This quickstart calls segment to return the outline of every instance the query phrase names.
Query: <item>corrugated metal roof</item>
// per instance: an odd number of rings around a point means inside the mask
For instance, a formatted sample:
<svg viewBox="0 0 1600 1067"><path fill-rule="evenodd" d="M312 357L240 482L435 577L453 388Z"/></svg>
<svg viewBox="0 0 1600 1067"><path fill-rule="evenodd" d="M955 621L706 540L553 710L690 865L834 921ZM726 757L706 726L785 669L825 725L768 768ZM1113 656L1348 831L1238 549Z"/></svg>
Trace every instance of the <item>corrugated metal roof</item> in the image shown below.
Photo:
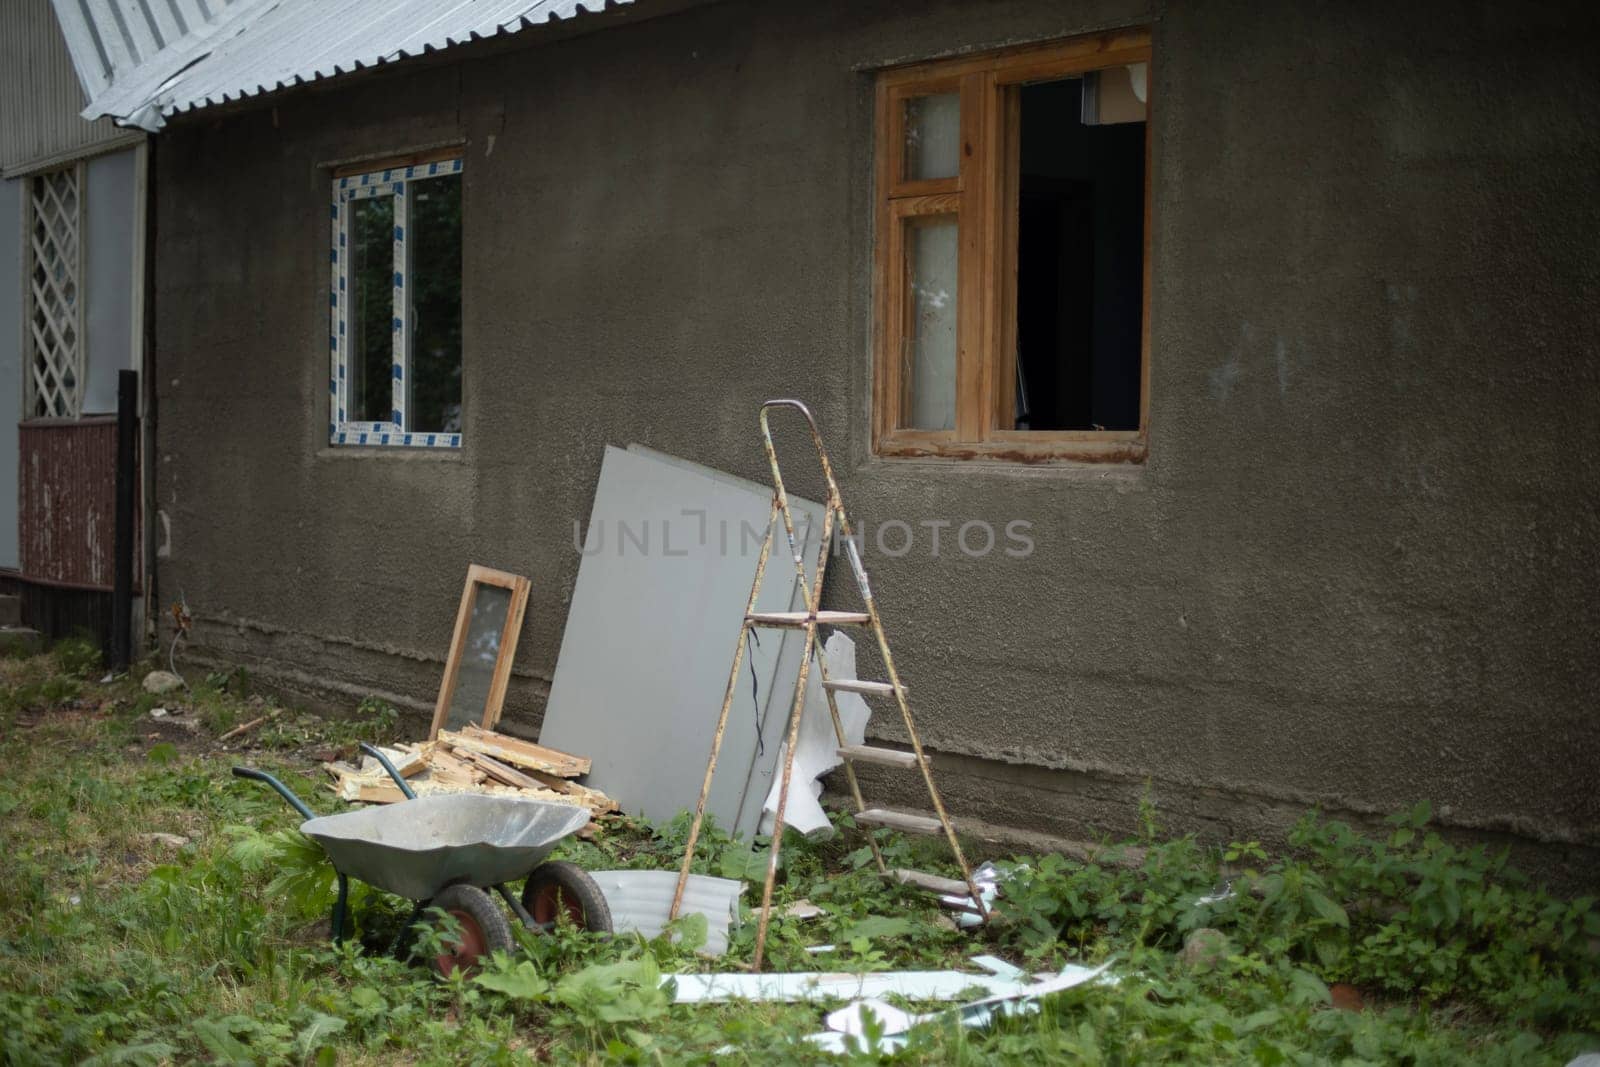
<svg viewBox="0 0 1600 1067"><path fill-rule="evenodd" d="M156 131L174 114L243 99L478 40L513 33L537 25L632 2L628 0L52 0L90 103L83 113L87 119L109 114L121 122Z"/></svg>

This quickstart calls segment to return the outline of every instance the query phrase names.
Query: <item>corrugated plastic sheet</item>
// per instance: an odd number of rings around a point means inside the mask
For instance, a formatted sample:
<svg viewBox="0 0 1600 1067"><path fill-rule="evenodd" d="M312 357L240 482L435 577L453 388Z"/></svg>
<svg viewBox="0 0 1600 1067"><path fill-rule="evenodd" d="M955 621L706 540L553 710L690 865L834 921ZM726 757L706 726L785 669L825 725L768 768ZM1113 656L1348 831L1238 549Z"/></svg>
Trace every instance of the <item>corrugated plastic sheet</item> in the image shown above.
<svg viewBox="0 0 1600 1067"><path fill-rule="evenodd" d="M515 33L527 28L627 4L633 0L213 0L147 0L54 0L56 11L90 101L83 117L110 115L127 124L155 131L172 115L247 98L482 39Z"/></svg>

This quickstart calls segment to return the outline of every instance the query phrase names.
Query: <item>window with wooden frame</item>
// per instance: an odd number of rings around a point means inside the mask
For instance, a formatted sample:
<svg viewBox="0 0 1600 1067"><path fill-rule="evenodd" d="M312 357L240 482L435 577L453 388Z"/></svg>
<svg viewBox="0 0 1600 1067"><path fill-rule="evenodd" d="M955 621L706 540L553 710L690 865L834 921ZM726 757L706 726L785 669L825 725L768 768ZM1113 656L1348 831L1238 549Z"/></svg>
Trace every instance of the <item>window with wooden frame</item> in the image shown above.
<svg viewBox="0 0 1600 1067"><path fill-rule="evenodd" d="M1150 41L1148 31L1134 30L884 71L877 83L877 154L876 343L873 442L878 455L989 459L1014 462L1141 461L1146 453L1149 379L1148 128Z"/></svg>
<svg viewBox="0 0 1600 1067"><path fill-rule="evenodd" d="M441 729L458 730L471 723L485 730L493 730L501 714L531 586L528 578L474 564L468 570L428 739L435 740Z"/></svg>
<svg viewBox="0 0 1600 1067"><path fill-rule="evenodd" d="M461 445L462 393L462 160L458 149L379 164L336 170L332 181L330 329L330 443L337 445L378 445L455 448Z"/></svg>

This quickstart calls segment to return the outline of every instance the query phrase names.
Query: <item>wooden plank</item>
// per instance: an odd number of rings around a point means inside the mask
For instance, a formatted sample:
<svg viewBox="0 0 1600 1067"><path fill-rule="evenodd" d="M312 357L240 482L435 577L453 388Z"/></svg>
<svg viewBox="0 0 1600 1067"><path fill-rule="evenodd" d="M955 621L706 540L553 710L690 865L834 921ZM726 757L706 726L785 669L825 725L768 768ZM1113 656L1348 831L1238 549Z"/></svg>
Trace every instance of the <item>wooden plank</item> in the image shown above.
<svg viewBox="0 0 1600 1067"><path fill-rule="evenodd" d="M389 746L382 749L402 778L411 779L421 774L428 769L427 753L423 750L429 747L425 745L421 748L407 749L400 746ZM372 779L385 782L391 782L387 772L376 760L369 756L363 758L361 766L354 771L355 776L365 779Z"/></svg>
<svg viewBox="0 0 1600 1067"><path fill-rule="evenodd" d="M602 792L584 787L559 776L534 770L525 774L487 755L469 750L458 750L459 755L482 769L491 777L505 784L541 795L552 791L568 797L586 807L595 815L618 811L618 803Z"/></svg>
<svg viewBox="0 0 1600 1067"><path fill-rule="evenodd" d="M475 591L470 569L459 604L458 611L445 663L445 668L428 737L430 741L436 739L447 718L456 687L460 662L464 649Z"/></svg>
<svg viewBox="0 0 1600 1067"><path fill-rule="evenodd" d="M282 709L274 709L267 714L254 719L233 728L217 738L218 743L227 741L257 728L281 714Z"/></svg>
<svg viewBox="0 0 1600 1067"><path fill-rule="evenodd" d="M420 745L408 747L400 746L403 757L399 760L391 760L403 778L411 779L429 770L430 762L435 746L430 741Z"/></svg>
<svg viewBox="0 0 1600 1067"><path fill-rule="evenodd" d="M982 440L987 426L983 387L984 368L988 355L985 333L986 316L985 297L989 288L984 270L986 238L991 229L985 209L986 190L985 165L992 149L988 140L986 99L994 90L983 72L973 72L962 77L960 93L960 123L962 188L958 221L956 354L955 361L955 438L962 441Z"/></svg>
<svg viewBox="0 0 1600 1067"><path fill-rule="evenodd" d="M897 868L890 871L887 876L898 882L943 895L958 895L970 898L971 891L964 881L938 876L915 870Z"/></svg>
<svg viewBox="0 0 1600 1067"><path fill-rule="evenodd" d="M890 696L894 695L894 686L888 682L868 681L852 679L826 679L822 684L825 689L837 692L847 692L865 695Z"/></svg>
<svg viewBox="0 0 1600 1067"><path fill-rule="evenodd" d="M432 754L430 761L430 778L435 781L470 785L480 783L485 777L484 773L440 743Z"/></svg>
<svg viewBox="0 0 1600 1067"><path fill-rule="evenodd" d="M573 797L580 800L597 815L619 810L619 804L603 792L589 788L556 776L537 771L529 771L530 776L537 780L542 786Z"/></svg>
<svg viewBox="0 0 1600 1067"><path fill-rule="evenodd" d="M447 795L480 794L529 798L581 808L586 806L573 799L549 790L522 789L494 782L461 785L424 779L413 783L414 790L419 797ZM392 784L347 781L339 793L345 800L366 803L393 803L405 799L399 789Z"/></svg>
<svg viewBox="0 0 1600 1067"><path fill-rule="evenodd" d="M541 790L543 786L540 782L489 756L463 748L459 753L464 759L482 769L487 776L508 785L521 789Z"/></svg>
<svg viewBox="0 0 1600 1067"><path fill-rule="evenodd" d="M994 264L992 276L996 277L999 337L993 376L991 399L994 411L993 430L1012 431L1016 424L1015 395L1018 370L1016 357L1017 337L1017 289L1019 246L1021 131L1021 92L1019 86L1003 89L1002 135L997 180L1000 184L998 203L994 206L1000 213L1001 245L998 262Z"/></svg>
<svg viewBox="0 0 1600 1067"><path fill-rule="evenodd" d="M899 377L892 346L898 341L899 286L893 273L897 240L894 230L901 224L891 215L889 194L898 165L893 154L904 149L893 141L895 99L886 80L879 78L876 91L876 139L874 169L876 200L873 270L873 307L877 310L873 323L873 366L871 400L871 448L876 454L880 441L891 435L899 423L899 404L895 393Z"/></svg>
<svg viewBox="0 0 1600 1067"><path fill-rule="evenodd" d="M574 777L587 774L592 766L591 758L571 754L519 738L470 725L462 731L464 735L501 746L510 751L525 754L528 758L551 762L560 765L562 769L547 772L563 777ZM540 767L531 767L535 770L545 770Z"/></svg>
<svg viewBox="0 0 1600 1067"><path fill-rule="evenodd" d="M884 809L870 809L859 813L853 817L858 825L882 826L908 833L939 834L943 829L939 819Z"/></svg>
<svg viewBox="0 0 1600 1067"><path fill-rule="evenodd" d="M458 733L441 731L440 740L456 750L466 749L484 754L520 768L536 770L566 778L576 777L588 773L592 765L590 759L569 754L475 727L469 726Z"/></svg>
<svg viewBox="0 0 1600 1067"><path fill-rule="evenodd" d="M813 617L804 612L757 612L746 615L747 623L760 626L784 628L801 628L807 625ZM870 616L863 612L820 611L815 614L815 620L818 624L838 626L849 625L864 625L870 622Z"/></svg>
<svg viewBox="0 0 1600 1067"><path fill-rule="evenodd" d="M367 784L353 781L347 783L340 793L343 799L354 802L388 804L402 801L408 798L391 782L387 784Z"/></svg>

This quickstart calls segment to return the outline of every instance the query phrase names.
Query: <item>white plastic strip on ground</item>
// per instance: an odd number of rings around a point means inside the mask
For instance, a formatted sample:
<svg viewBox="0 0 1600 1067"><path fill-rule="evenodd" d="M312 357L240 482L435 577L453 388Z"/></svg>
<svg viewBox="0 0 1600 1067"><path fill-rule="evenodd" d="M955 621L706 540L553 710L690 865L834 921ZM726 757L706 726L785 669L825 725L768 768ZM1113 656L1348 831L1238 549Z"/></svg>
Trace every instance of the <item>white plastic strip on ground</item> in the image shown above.
<svg viewBox="0 0 1600 1067"><path fill-rule="evenodd" d="M898 996L920 1001L955 1001L976 989L991 995L1026 993L1033 985L988 974L973 974L955 971L906 971L900 972L850 973L839 972L678 974L664 977L676 983L676 1003L710 1003L737 1000L780 1002L803 1002L835 999L844 1000Z"/></svg>
<svg viewBox="0 0 1600 1067"><path fill-rule="evenodd" d="M956 1021L967 1028L983 1028L999 1016L1037 1011L1039 998L1099 979L1111 965L1110 960L1094 968L1068 965L1056 976L1030 984L1024 983L1011 990L944 1010L922 1014L907 1012L876 997L863 997L828 1015L826 1019L827 1030L806 1036L806 1040L826 1051L847 1055L851 1050L846 1038L854 1038L859 1048L866 1030L867 1016L871 1017L883 1033L872 1051L880 1053L892 1052L905 1044L910 1030L919 1025L941 1021Z"/></svg>

